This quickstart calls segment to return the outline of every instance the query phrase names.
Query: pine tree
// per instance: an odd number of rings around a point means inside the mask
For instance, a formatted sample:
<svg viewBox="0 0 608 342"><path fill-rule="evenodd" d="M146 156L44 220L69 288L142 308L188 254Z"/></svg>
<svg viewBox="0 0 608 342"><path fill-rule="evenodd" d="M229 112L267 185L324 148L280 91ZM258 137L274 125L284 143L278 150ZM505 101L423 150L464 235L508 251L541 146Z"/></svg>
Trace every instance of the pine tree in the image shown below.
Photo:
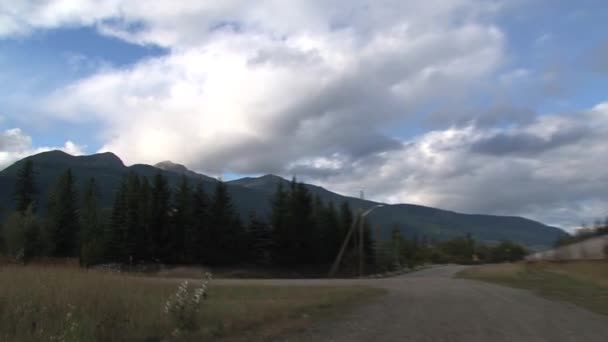
<svg viewBox="0 0 608 342"><path fill-rule="evenodd" d="M289 260L287 260L289 253L290 230L288 224L289 209L288 204L288 193L284 190L283 185L279 183L272 201L271 228L273 239L273 260L281 264L287 264Z"/></svg>
<svg viewBox="0 0 608 342"><path fill-rule="evenodd" d="M375 243L374 238L372 232L371 224L366 220L363 227L364 239L364 251L365 261L367 265L371 267L375 266Z"/></svg>
<svg viewBox="0 0 608 342"><path fill-rule="evenodd" d="M272 241L272 234L269 226L254 213L250 215L249 225L247 230L249 235L249 246L250 256L254 263L262 265L268 265L271 263Z"/></svg>
<svg viewBox="0 0 608 342"><path fill-rule="evenodd" d="M166 262L170 259L170 252L168 243L170 236L169 228L170 218L170 206L171 192L167 180L163 175L159 173L154 178L151 195L151 210L150 233L150 255L159 261Z"/></svg>
<svg viewBox="0 0 608 342"><path fill-rule="evenodd" d="M317 235L317 228L314 221L312 196L303 184L296 182L295 177L292 182L291 189L288 199L288 209L289 207L288 224L291 231L288 246L290 253L286 256L290 263L302 265L316 263L317 259L316 255L315 246L318 242Z"/></svg>
<svg viewBox="0 0 608 342"><path fill-rule="evenodd" d="M140 190L138 198L139 226L140 228L138 241L135 255L136 254L139 260L149 261L151 258L149 247L151 245L150 234L152 219L152 202L151 197L152 189L147 177L141 177L140 182Z"/></svg>
<svg viewBox="0 0 608 342"><path fill-rule="evenodd" d="M142 214L140 210L141 182L139 175L131 171L127 177L126 185L125 204L126 213L125 213L124 246L124 262L131 264L142 260L144 256L145 242L141 216Z"/></svg>
<svg viewBox="0 0 608 342"><path fill-rule="evenodd" d="M31 207L32 213L36 212L35 197L37 194L37 188L35 182L35 174L33 160L26 160L22 167L18 170L14 194L16 209L17 212L24 213Z"/></svg>
<svg viewBox="0 0 608 342"><path fill-rule="evenodd" d="M51 194L49 201L48 219L51 248L51 255L57 257L72 257L79 255L79 244L78 237L80 232L77 194L75 188L75 181L71 169L68 169L59 179L54 189Z"/></svg>
<svg viewBox="0 0 608 342"><path fill-rule="evenodd" d="M118 190L115 195L110 225L107 228L105 235L105 242L104 253L106 261L117 262L124 262L127 258L126 234L127 228L127 193L128 189L127 180L125 177L122 181Z"/></svg>
<svg viewBox="0 0 608 342"><path fill-rule="evenodd" d="M340 240L343 241L346 237L348 233L352 226L354 219L354 215L349 203L345 201L340 205L340 223L339 228ZM351 241L350 248L354 248L355 244Z"/></svg>
<svg viewBox="0 0 608 342"><path fill-rule="evenodd" d="M81 210L81 228L82 226L81 243L80 262L82 266L89 266L103 261L104 245L104 233L100 215L99 202L99 190L95 179L91 178L86 185L83 195L83 202Z"/></svg>
<svg viewBox="0 0 608 342"><path fill-rule="evenodd" d="M209 254L209 261L216 264L228 264L238 262L244 254L245 243L244 234L241 223L234 210L231 198L224 182L219 181L216 186L210 209Z"/></svg>
<svg viewBox="0 0 608 342"><path fill-rule="evenodd" d="M340 227L339 216L333 202L329 202L328 205L323 208L322 215L318 224L321 235L320 243L322 247L323 257L323 261L326 263L331 263L337 255L343 241L343 237L340 233Z"/></svg>
<svg viewBox="0 0 608 342"><path fill-rule="evenodd" d="M205 253L210 248L209 243L210 239L209 234L209 200L204 190L203 182L200 182L195 189L193 196L193 224L194 230L189 240L188 249L193 258L193 261L200 264L204 264L206 262Z"/></svg>
<svg viewBox="0 0 608 342"><path fill-rule="evenodd" d="M175 193L174 206L173 222L171 234L171 248L173 256L173 262L178 263L192 263L194 259L194 247L191 243L194 232L194 221L193 194L187 178L183 176L180 184Z"/></svg>

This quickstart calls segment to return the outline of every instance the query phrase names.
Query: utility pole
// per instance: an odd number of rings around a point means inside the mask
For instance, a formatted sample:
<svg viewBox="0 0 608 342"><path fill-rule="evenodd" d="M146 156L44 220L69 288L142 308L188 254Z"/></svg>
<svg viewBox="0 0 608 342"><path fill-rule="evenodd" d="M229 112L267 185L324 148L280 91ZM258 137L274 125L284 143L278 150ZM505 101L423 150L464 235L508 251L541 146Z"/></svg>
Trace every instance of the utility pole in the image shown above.
<svg viewBox="0 0 608 342"><path fill-rule="evenodd" d="M328 275L329 278L333 277L337 271L339 267L349 242L354 232L359 224L359 257L360 255L359 264L359 276L362 277L363 275L363 245L363 223L365 219L372 211L385 205L380 204L369 209L365 212L361 214L361 210L360 210L351 227L333 264Z"/></svg>
<svg viewBox="0 0 608 342"><path fill-rule="evenodd" d="M364 274L364 222L365 218L363 217L362 216L359 222L359 278L362 278Z"/></svg>

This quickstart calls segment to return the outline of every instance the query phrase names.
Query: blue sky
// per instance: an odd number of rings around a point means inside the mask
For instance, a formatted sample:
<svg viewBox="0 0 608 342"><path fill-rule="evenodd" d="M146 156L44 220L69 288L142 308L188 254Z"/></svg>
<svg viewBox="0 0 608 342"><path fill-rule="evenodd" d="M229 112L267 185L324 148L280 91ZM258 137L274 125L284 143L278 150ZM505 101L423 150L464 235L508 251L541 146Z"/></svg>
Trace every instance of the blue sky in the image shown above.
<svg viewBox="0 0 608 342"><path fill-rule="evenodd" d="M608 179L593 173L550 172L543 166L551 162L560 169L585 168L605 151L601 142L608 76L608 4L601 0L571 1L530 0L496 1L455 0L419 2L413 1L294 1L289 7L280 3L214 2L77 1L70 4L52 1L0 2L0 134L0 166L5 166L25 155L57 147L76 154L112 150L129 163L152 163L169 159L205 173L230 177L274 173L289 176L293 174L349 195L364 187L373 199L439 206L458 211L524 215L565 226L608 214L602 192L608 189ZM513 187L490 201L479 200L479 189L507 183ZM553 192L562 182L569 190L566 195ZM503 151L494 155L472 151Z"/></svg>

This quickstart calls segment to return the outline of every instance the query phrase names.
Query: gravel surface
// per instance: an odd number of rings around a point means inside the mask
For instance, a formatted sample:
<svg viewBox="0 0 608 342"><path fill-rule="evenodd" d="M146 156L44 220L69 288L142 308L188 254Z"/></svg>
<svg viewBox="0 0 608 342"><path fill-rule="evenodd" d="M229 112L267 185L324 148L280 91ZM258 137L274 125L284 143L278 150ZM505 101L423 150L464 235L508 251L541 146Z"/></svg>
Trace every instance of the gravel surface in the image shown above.
<svg viewBox="0 0 608 342"><path fill-rule="evenodd" d="M475 281L451 278L454 274L464 268L459 266L447 266L433 268L390 279L358 280L324 280L290 281L272 280L251 282L280 285L299 284L339 285L360 284L388 289L389 294L342 316L337 320L321 322L313 328L294 336L284 337L277 341L342 341L346 342L365 341L397 341L430 342L448 341L479 342L499 342L503 341L526 342L546 341L551 342L571 341L582 342L608 342L608 317L598 315L566 303L547 300L536 296L529 292Z"/></svg>

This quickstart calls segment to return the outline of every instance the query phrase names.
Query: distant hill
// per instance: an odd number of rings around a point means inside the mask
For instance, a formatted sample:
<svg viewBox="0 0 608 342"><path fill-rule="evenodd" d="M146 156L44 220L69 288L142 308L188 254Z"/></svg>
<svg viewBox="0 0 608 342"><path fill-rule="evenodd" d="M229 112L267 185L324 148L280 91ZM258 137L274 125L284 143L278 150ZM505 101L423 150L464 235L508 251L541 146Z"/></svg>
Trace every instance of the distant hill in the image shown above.
<svg viewBox="0 0 608 342"><path fill-rule="evenodd" d="M526 218L486 215L470 215L410 204L386 205L370 214L370 222L381 227L381 231L386 235L394 225L398 225L406 236L426 237L441 240L469 233L479 240L487 242L493 242L508 239L521 243L535 249L551 246L558 238L565 235L563 231ZM40 191L39 198L40 208L44 209L49 190L59 175L70 167L80 184L93 176L97 180L101 191L101 202L104 207L111 207L114 196L124 176L132 171L146 177L151 178L158 173L165 175L172 186L176 185L184 175L195 183L202 182L208 194L215 188L216 179L188 170L185 166L166 161L153 166L140 164L127 167L116 155L109 153L75 157L60 151L54 151L38 154L21 160L0 172L0 207L6 212L8 208L12 208L12 196L17 172L25 160L31 159L34 163L37 179L37 184ZM227 182L228 189L234 200L236 209L244 220L253 212L266 218L270 212L272 197L279 183L289 186L289 181L274 175L267 175L256 178L249 177ZM367 209L380 203L340 195L318 186L306 184L309 191L326 202L334 202L337 206L346 200L354 209Z"/></svg>

